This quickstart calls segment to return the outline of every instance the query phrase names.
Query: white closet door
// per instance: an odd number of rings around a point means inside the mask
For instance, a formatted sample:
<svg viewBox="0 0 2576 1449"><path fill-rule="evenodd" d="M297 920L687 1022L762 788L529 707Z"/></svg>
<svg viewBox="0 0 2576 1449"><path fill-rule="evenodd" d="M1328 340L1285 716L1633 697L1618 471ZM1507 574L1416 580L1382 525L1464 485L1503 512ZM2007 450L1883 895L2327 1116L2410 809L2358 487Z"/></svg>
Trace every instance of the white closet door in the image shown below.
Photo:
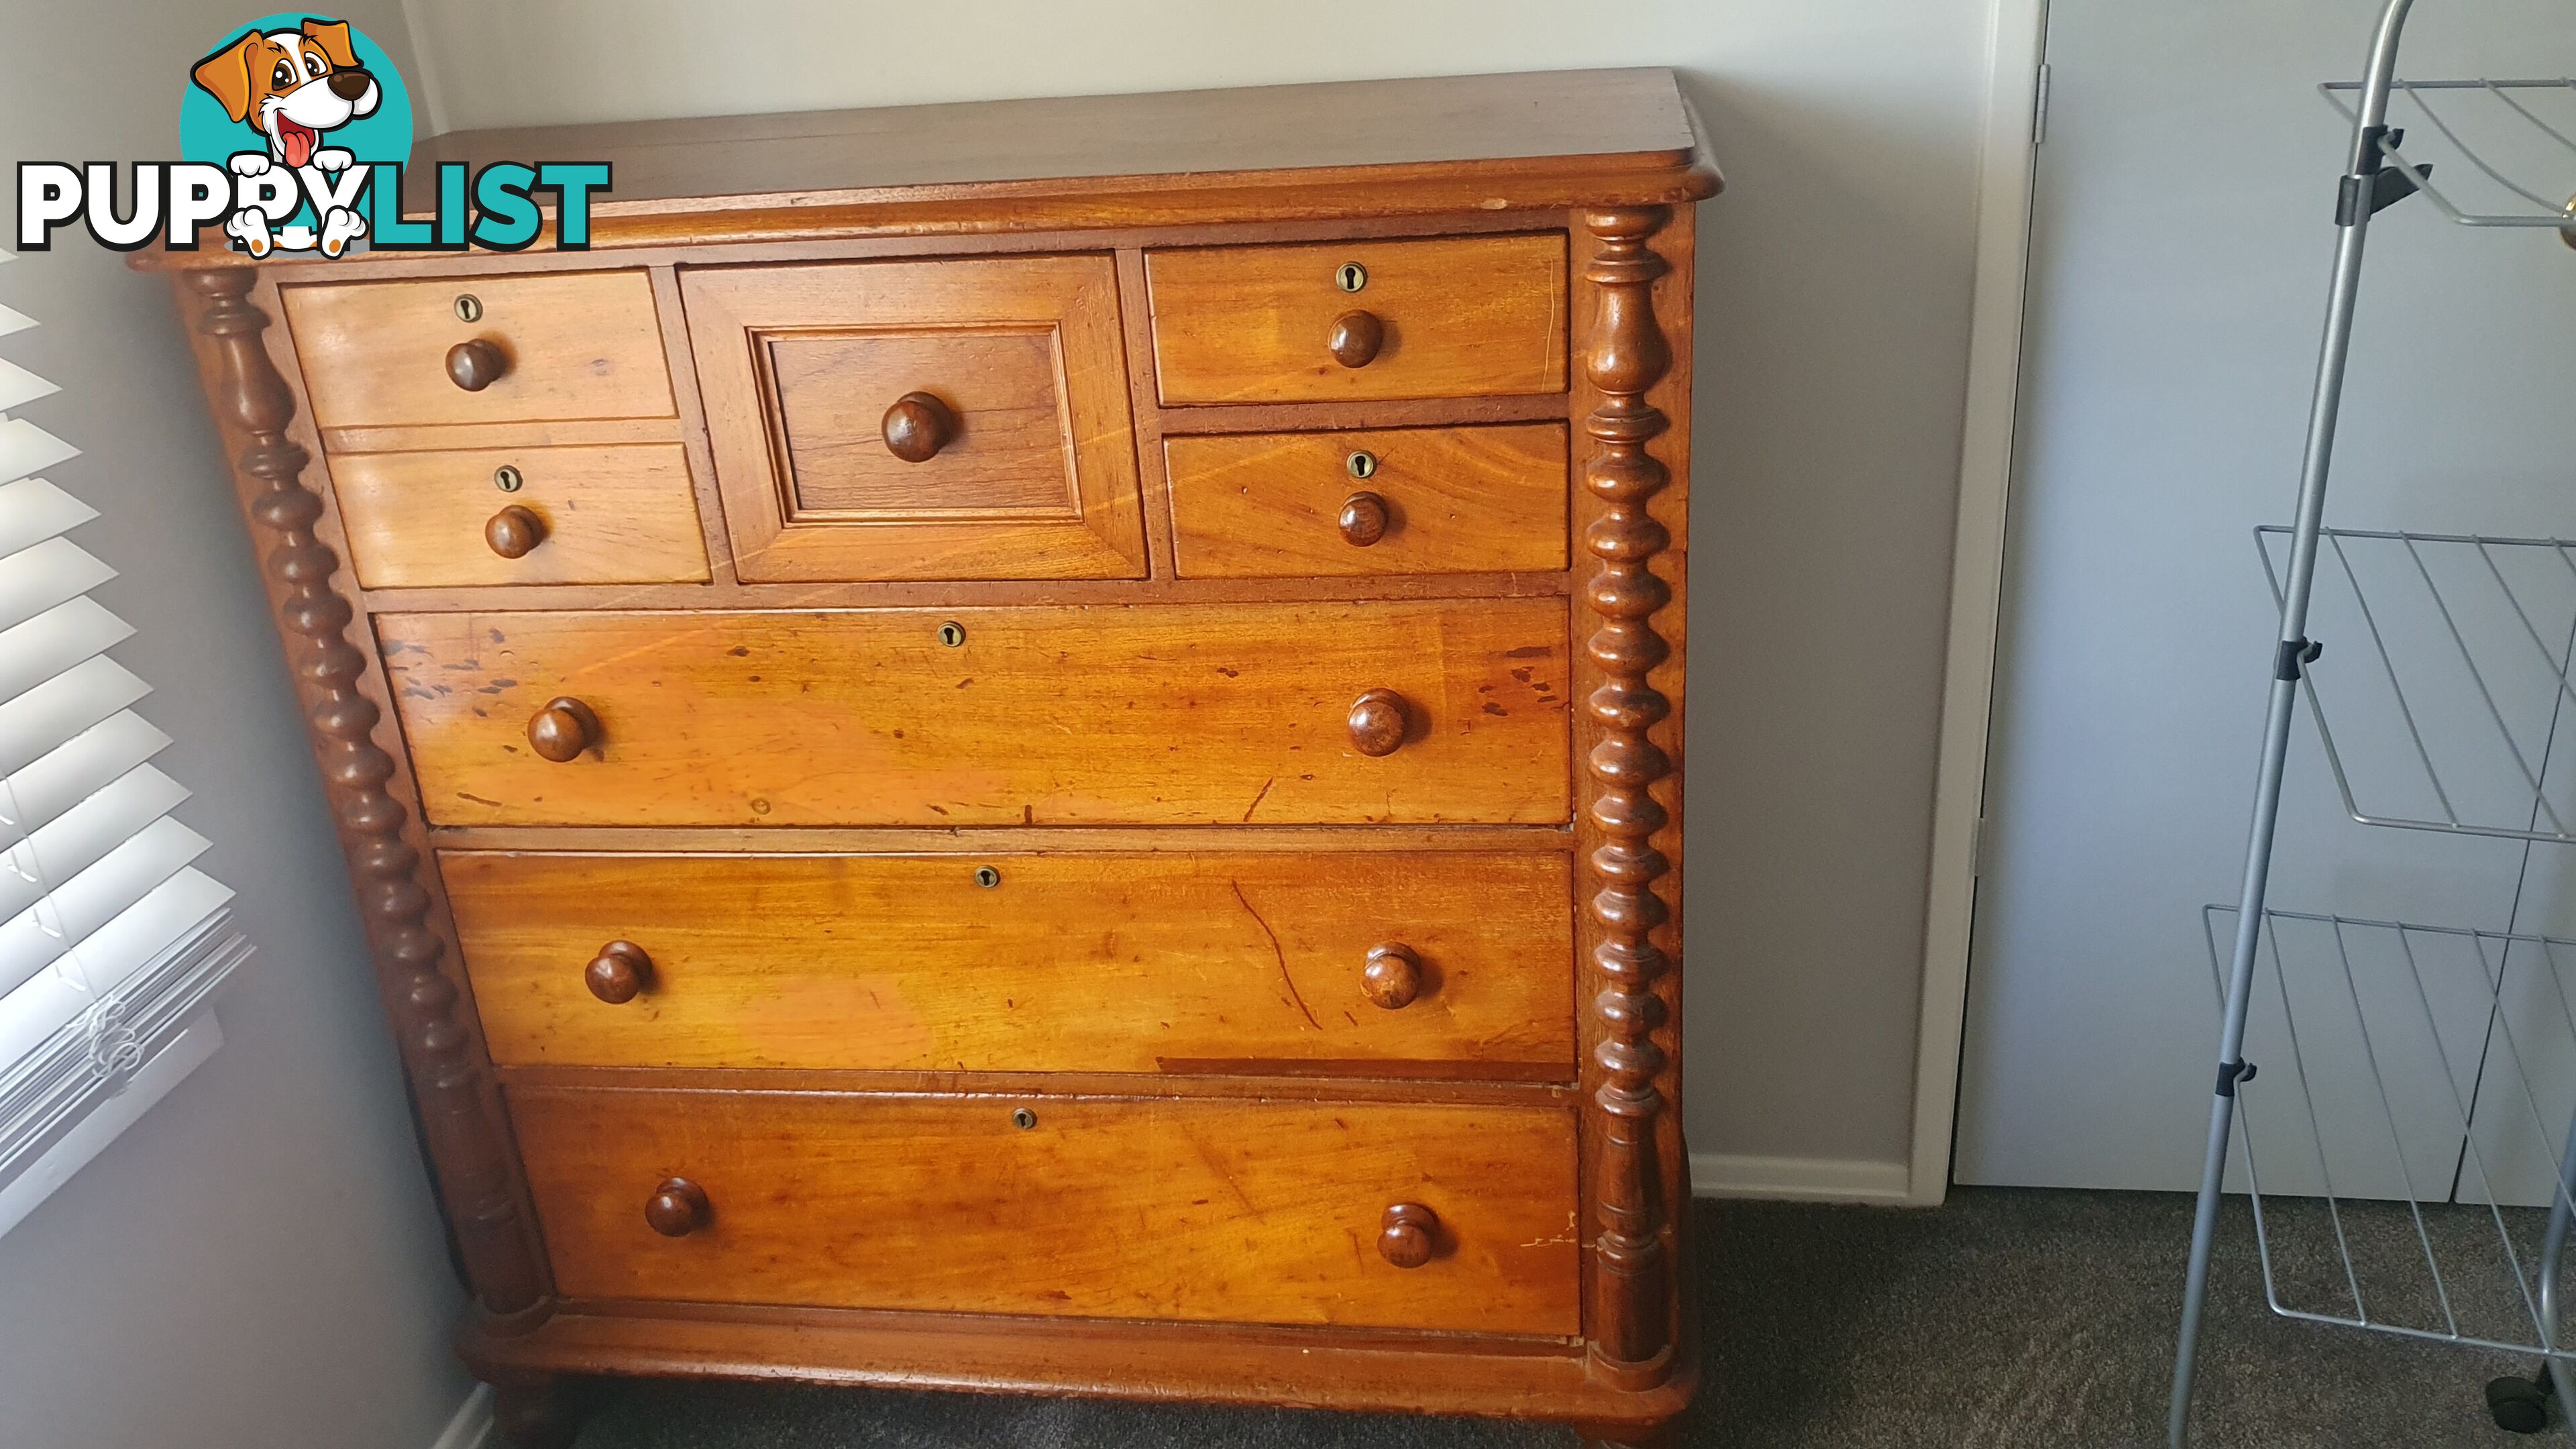
<svg viewBox="0 0 2576 1449"><path fill-rule="evenodd" d="M2039 157L2018 455L1955 1164L1960 1182L2186 1190L2197 1184L2214 1068L2217 1014L2202 908L2237 896L2276 615L2252 531L2290 520L2335 237L2331 213L2350 128L2313 90L2360 68L2376 0L2189 1L2138 7L2057 0L2049 19L2050 111ZM2576 262L2547 232L2507 238L2448 226L2420 201L2385 212L2374 227L2328 522L2348 527L2576 535L2576 412L2565 396ZM2392 936L2300 922L2283 932L2280 978L2266 956L2248 1053L2261 1069L2246 1110L2271 1192L2321 1187L2310 1120L2345 1195L2449 1197L2464 1153L2463 1108L2496 1109L2489 980L2460 958L2410 964ZM2522 847L2515 842L2366 827L2349 820L2305 718L2295 734L2271 900L2275 909L2503 929L2514 923ZM2424 9L2409 34L2409 73L2576 73L2576 37L2555 0ZM2329 563L2313 634L2328 644L2319 678L2363 707L2377 664L2368 626ZM2403 794L2417 761L2407 730L2365 710L2339 737L2348 769ZM2453 678L2407 676L2424 733L2493 728L2484 701ZM2495 707L2527 741L2548 739L2551 691L2501 687ZM2388 624L2391 650L2440 644L2438 615Z"/></svg>

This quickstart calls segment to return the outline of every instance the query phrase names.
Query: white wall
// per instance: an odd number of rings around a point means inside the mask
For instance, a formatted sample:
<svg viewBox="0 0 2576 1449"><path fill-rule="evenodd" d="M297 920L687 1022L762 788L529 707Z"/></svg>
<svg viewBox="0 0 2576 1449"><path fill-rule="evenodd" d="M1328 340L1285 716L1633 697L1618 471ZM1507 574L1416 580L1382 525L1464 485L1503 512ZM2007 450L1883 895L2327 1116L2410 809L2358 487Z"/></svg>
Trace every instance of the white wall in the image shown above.
<svg viewBox="0 0 2576 1449"><path fill-rule="evenodd" d="M1989 832L1962 1083L1957 1175L1962 1182L2177 1189L2197 1184L2215 1061L2217 1014L2199 908L2236 900L2277 617L2249 531L2291 517L2335 235L2331 208L2351 129L2312 89L2359 73L2382 0L2202 0L2142 7L2058 0L2050 25L2051 110L2037 187L2022 424L1988 802ZM2352 527L2569 536L2576 413L2566 406L2568 320L2576 315L2576 260L2550 232L2480 233L2448 225L2420 198L2383 213L2373 227L2328 523ZM2295 729L2272 897L2274 907L2484 927L2533 929L2543 869L2566 871L2567 852L2535 854L2528 891L2518 844L2365 828L2343 818L2306 718ZM2415 8L2402 75L2568 75L2576 54L2563 0L2428 0ZM2320 608L2323 690L2375 669L2369 635L2352 611ZM2377 1097L2330 1066L2327 1006L2312 995L2303 1034L2321 1092L2379 1125ZM2446 188L2503 208L2411 106L2392 111ZM2298 1079L2267 1003L2247 1051L2285 1095ZM2449 697L2417 698L2426 725L2489 730L2463 681ZM2262 1166L2269 1187L2310 1166L2280 1117ZM2454 1114L2447 1092L2417 1079L2411 1094ZM2348 597L2329 563L2318 597ZM2475 119L2478 104L2443 104L2455 125ZM2576 187L2563 152L2545 174Z"/></svg>
<svg viewBox="0 0 2576 1449"><path fill-rule="evenodd" d="M453 128L1413 75L1649 64L1679 67L1710 128L1729 191L1703 210L1698 368L1689 922L1690 1133L1699 1153L1869 1163L1897 1173L1908 1153L1932 765L1966 346L1987 6L1983 0L1670 0L1612 6L1573 0L1225 0L962 0L933 7L829 0L441 0L412 9L446 125ZM1719 1182L1773 1169L1732 1159L1702 1165Z"/></svg>
<svg viewBox="0 0 2576 1449"><path fill-rule="evenodd" d="M86 451L48 474L105 515L74 536L122 575L96 593L140 633L114 653L157 689L139 708L177 742L159 762L196 795L178 814L214 843L201 867L238 890L235 911L259 951L218 1007L228 1044L0 1242L0 1439L16 1449L420 1449L435 1438L468 1387L448 1344L461 1305L419 1159L354 909L255 568L167 287L80 240L0 270L0 297L44 324L7 341L6 353L65 388L23 414ZM177 110L190 65L252 12L211 0L85 0L12 6L0 58L0 162L162 157L174 151ZM403 57L405 28L393 5L364 3L341 11Z"/></svg>

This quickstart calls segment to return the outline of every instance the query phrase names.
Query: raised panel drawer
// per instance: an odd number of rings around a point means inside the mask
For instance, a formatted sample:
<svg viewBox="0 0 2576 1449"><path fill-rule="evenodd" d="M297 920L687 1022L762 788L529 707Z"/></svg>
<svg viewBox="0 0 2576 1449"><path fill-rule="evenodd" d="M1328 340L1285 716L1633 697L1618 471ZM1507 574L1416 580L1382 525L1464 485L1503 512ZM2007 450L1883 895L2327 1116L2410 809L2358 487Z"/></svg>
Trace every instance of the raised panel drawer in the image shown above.
<svg viewBox="0 0 2576 1449"><path fill-rule="evenodd" d="M1401 1328L1570 1337L1579 1330L1574 1128L1570 1109L1536 1106L660 1091L516 1087L509 1103L559 1290L568 1297ZM1428 1262L1401 1268L1379 1249L1391 1206L1428 1208Z"/></svg>
<svg viewBox="0 0 2576 1449"><path fill-rule="evenodd" d="M1563 424L1535 424L1340 432L1178 437L1166 441L1178 569L1182 577L1362 576L1563 570L1566 566L1568 450Z"/></svg>
<svg viewBox="0 0 2576 1449"><path fill-rule="evenodd" d="M1567 613L1562 598L1514 600L798 612L463 612L377 615L385 662L429 819L443 825L917 825L1562 822L1569 818ZM531 726L566 760L540 755Z"/></svg>
<svg viewBox="0 0 2576 1449"><path fill-rule="evenodd" d="M368 588L514 584L703 582L710 577L704 539L683 449L678 443L342 454L332 458L331 469L358 579ZM507 510L522 511L510 527L533 532L534 544L521 553L512 533L494 523Z"/></svg>
<svg viewBox="0 0 2576 1449"><path fill-rule="evenodd" d="M1210 853L878 856L446 853L440 861L490 1051L504 1065L1289 1074L1562 1081L1573 1077L1571 863L1564 854L1214 852Z"/></svg>
<svg viewBox="0 0 2576 1449"><path fill-rule="evenodd" d="M440 280L301 285L282 290L315 422L325 428L671 417L675 408L653 294L642 270ZM450 353L459 347L484 348L483 358L497 360L497 374L478 388L463 387L451 370Z"/></svg>
<svg viewBox="0 0 2576 1449"><path fill-rule="evenodd" d="M1051 256L687 270L681 281L715 464L741 577L750 580L1144 578L1147 567L1114 268L1107 256Z"/></svg>
<svg viewBox="0 0 2576 1449"><path fill-rule="evenodd" d="M1566 386L1567 258L1562 233L1416 240L1366 240L1282 246L1191 248L1146 253L1159 396L1167 405L1433 398L1558 392Z"/></svg>

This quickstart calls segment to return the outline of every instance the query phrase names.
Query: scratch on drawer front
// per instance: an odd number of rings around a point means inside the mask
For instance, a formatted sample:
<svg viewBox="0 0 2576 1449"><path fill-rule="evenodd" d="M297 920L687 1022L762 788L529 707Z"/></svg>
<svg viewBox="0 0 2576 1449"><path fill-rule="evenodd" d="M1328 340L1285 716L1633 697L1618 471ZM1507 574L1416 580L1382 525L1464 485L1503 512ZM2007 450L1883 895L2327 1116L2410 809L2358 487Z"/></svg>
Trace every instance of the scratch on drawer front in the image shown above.
<svg viewBox="0 0 2576 1449"><path fill-rule="evenodd" d="M1238 882L1229 881L1229 884L1241 905L1260 927L1271 946L1278 963L1283 982L1290 998L1311 1026L1320 1031L1320 1023L1302 997L1286 964L1283 948L1276 934L1257 910L1253 908Z"/></svg>

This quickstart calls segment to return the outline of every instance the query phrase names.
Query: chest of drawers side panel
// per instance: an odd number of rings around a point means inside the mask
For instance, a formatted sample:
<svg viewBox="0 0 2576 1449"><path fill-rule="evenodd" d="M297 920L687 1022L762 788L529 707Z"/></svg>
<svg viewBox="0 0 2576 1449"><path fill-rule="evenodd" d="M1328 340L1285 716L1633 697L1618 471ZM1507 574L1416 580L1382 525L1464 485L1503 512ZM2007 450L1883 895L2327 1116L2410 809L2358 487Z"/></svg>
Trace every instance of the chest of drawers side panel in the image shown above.
<svg viewBox="0 0 2576 1449"><path fill-rule="evenodd" d="M549 1306L552 1289L521 1167L483 1043L382 671L347 595L346 540L317 483L323 469L274 285L243 268L182 273L173 280L262 572L372 951L377 978L415 1095L426 1148L475 1297L502 1325L532 1325Z"/></svg>
<svg viewBox="0 0 2576 1449"><path fill-rule="evenodd" d="M1587 1109L1583 1121L1587 1318L1594 1372L1608 1382L1639 1391L1671 1378L1696 1350L1686 1273L1689 1178L1681 1118L1681 713L1684 674L1693 219L1688 207L1575 213L1576 725L1580 1028Z"/></svg>

